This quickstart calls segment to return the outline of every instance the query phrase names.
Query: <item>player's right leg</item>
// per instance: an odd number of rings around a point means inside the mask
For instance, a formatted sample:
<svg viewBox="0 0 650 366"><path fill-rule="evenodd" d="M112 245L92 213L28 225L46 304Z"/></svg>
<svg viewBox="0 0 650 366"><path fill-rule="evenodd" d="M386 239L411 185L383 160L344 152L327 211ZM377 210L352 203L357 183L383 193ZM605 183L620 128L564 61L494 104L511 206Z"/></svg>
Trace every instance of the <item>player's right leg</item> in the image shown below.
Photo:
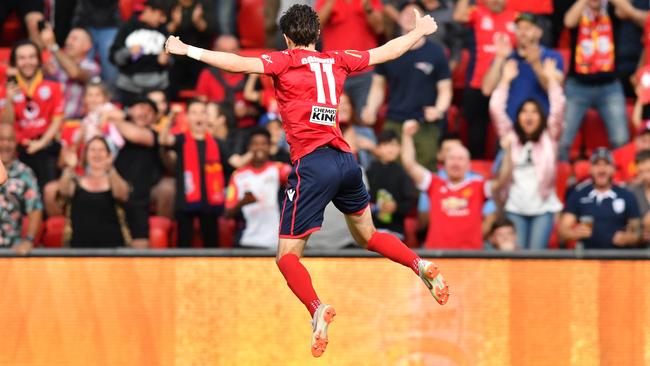
<svg viewBox="0 0 650 366"><path fill-rule="evenodd" d="M331 305L321 304L312 285L311 278L307 270L299 260L310 234L321 227L324 209L338 189L340 175L332 158L334 152L330 149L319 149L297 161L288 180L288 188L285 193L280 222L280 238L277 257L277 263L290 288L311 314L313 330L311 343L313 356L318 357L322 355L328 343L327 329L335 314L335 310Z"/></svg>

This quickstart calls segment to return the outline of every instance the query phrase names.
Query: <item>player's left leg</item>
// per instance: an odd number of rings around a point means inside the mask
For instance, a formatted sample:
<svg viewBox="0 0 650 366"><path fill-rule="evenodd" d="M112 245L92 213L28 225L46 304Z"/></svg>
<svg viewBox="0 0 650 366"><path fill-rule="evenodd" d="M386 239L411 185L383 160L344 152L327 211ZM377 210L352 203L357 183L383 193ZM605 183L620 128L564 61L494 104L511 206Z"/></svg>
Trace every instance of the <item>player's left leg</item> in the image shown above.
<svg viewBox="0 0 650 366"><path fill-rule="evenodd" d="M389 259L412 269L423 281L439 304L443 305L447 302L449 294L448 286L437 266L434 262L427 261L422 259L395 236L395 235L383 232L378 232L373 223L370 209L366 208L363 212L354 214L345 214L346 221L353 237L358 244L367 249L376 252Z"/></svg>

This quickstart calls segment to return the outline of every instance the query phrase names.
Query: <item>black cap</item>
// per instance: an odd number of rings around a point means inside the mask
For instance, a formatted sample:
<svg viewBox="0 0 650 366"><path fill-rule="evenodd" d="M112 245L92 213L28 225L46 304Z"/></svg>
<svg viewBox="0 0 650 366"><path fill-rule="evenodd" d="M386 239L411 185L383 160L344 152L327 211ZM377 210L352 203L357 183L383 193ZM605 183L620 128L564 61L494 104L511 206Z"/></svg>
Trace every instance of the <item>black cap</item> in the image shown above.
<svg viewBox="0 0 650 366"><path fill-rule="evenodd" d="M591 164L594 164L601 160L605 160L608 164L614 164L614 160L612 155L611 153L607 148L603 147L599 147L593 151L590 160Z"/></svg>
<svg viewBox="0 0 650 366"><path fill-rule="evenodd" d="M168 13L170 10L170 5L168 1L164 0L148 0L145 2L145 6L154 9L163 11L164 13Z"/></svg>
<svg viewBox="0 0 650 366"><path fill-rule="evenodd" d="M514 22L518 24L521 21L525 21L529 22L538 27L541 27L539 23L539 19L535 14L524 12L522 12L517 15Z"/></svg>
<svg viewBox="0 0 650 366"><path fill-rule="evenodd" d="M132 100L128 107L131 107L137 104L143 104L141 103L147 104L152 107L152 108L156 114L158 113L158 109L156 103L147 97L141 96Z"/></svg>

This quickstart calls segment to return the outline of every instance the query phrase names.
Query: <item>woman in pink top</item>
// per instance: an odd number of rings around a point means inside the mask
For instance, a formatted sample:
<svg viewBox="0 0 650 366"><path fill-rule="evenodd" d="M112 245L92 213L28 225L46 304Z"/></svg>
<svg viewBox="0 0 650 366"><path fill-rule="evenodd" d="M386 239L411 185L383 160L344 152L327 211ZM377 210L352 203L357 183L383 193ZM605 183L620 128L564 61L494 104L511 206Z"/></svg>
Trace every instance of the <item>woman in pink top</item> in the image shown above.
<svg viewBox="0 0 650 366"><path fill-rule="evenodd" d="M549 81L548 92L550 104L550 111L547 117L540 103L534 99L528 99L517 110L517 121L513 123L505 110L511 81L518 75L517 61L511 60L505 64L502 78L490 101L490 112L500 138L510 135L512 141L511 156L513 163L513 174L508 190L508 195L505 206L506 215L516 226L518 247L530 249L546 249L551 233L555 214L561 211L562 205L556 194L555 188L558 153L558 141L562 133L565 98L560 81L562 76L555 67L555 61L549 58L544 64L544 72Z"/></svg>

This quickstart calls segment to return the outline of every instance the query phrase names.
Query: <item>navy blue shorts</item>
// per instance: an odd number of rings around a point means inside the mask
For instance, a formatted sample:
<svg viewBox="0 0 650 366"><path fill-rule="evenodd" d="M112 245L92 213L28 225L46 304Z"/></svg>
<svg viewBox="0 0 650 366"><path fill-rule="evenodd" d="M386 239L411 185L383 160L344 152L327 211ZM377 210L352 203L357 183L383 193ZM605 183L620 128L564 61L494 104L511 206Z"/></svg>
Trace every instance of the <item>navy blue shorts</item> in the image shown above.
<svg viewBox="0 0 650 366"><path fill-rule="evenodd" d="M324 210L330 201L344 214L362 214L369 203L369 195L363 182L361 169L352 154L328 147L322 147L296 161L290 174L283 204L280 222L280 238L300 238L320 229L323 221Z"/></svg>

